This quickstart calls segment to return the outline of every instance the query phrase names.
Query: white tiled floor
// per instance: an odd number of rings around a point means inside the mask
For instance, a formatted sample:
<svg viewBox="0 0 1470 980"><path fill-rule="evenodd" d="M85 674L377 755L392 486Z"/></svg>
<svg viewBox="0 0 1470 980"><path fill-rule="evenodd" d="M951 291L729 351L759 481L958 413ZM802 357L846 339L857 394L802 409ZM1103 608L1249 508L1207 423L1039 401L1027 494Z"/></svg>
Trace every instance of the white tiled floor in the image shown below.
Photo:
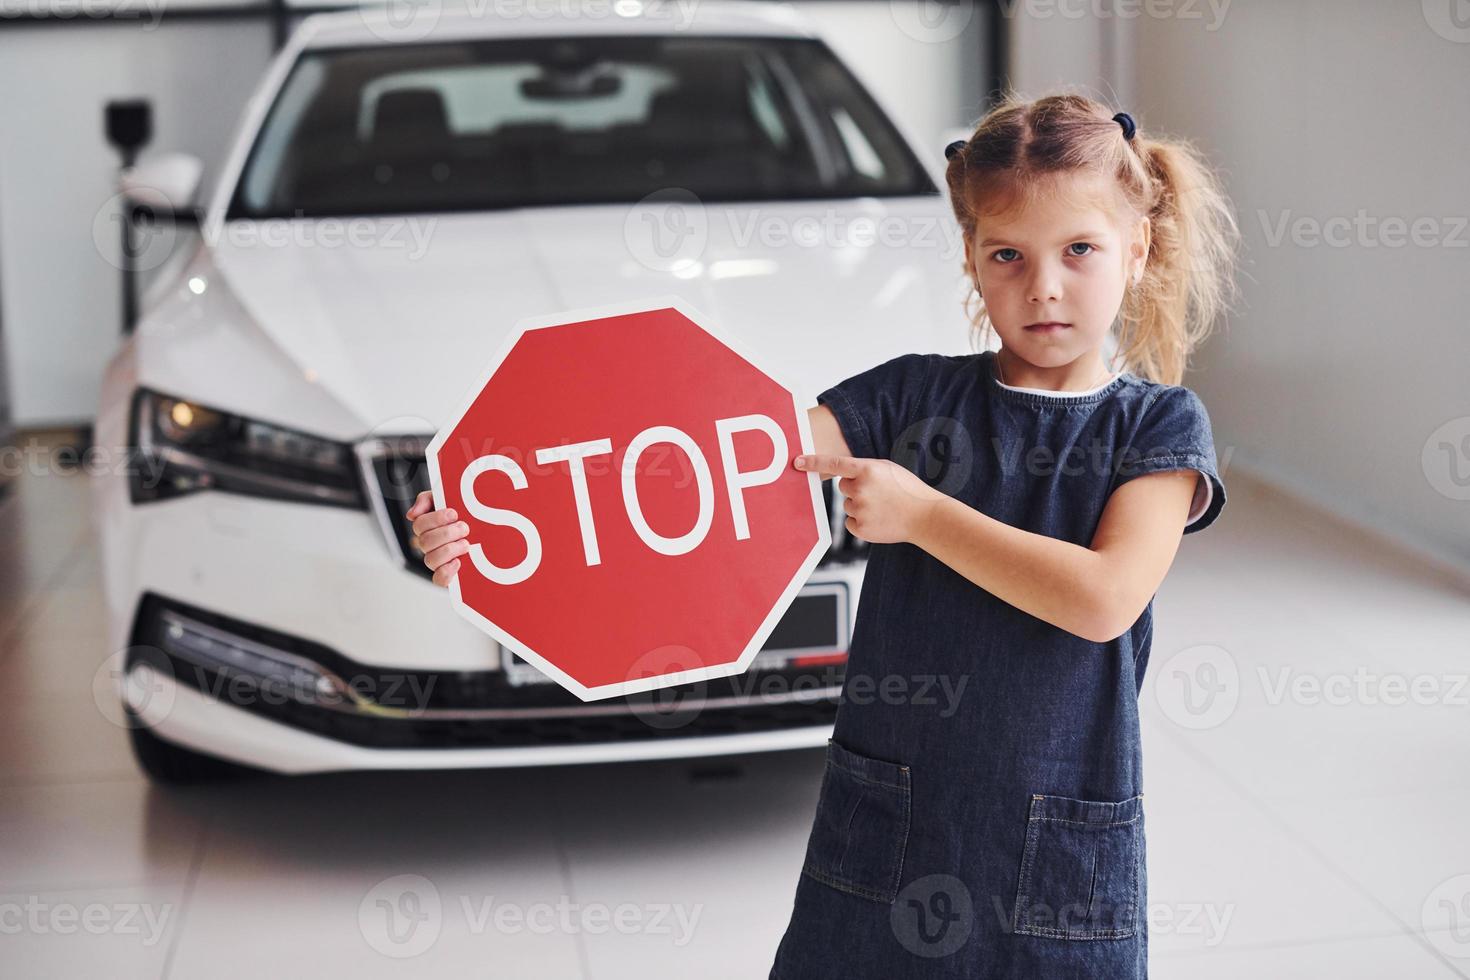
<svg viewBox="0 0 1470 980"><path fill-rule="evenodd" d="M23 476L0 506L0 687L9 695L0 723L0 975L7 977L207 978L432 976L602 980L699 976L702 980L762 980L786 922L821 777L822 750L689 762L457 773L351 774L253 781L184 791L152 788L133 766L124 735L96 705L92 679L105 656L85 484L77 477ZM1470 977L1470 693L1455 686L1470 668L1470 591L1453 580L1272 492L1235 469L1229 507L1215 528L1187 539L1156 603L1157 629L1142 702L1148 805L1151 973L1156 978ZM430 914L432 943L411 961L379 953L384 894L407 916ZM672 909L661 925L560 927L566 911L622 908L639 917ZM1389 704L1385 674L1434 686L1426 703ZM1310 695L1319 683L1348 684L1345 698ZM409 892L379 884L411 875ZM1225 702L1201 701L1212 686Z"/></svg>

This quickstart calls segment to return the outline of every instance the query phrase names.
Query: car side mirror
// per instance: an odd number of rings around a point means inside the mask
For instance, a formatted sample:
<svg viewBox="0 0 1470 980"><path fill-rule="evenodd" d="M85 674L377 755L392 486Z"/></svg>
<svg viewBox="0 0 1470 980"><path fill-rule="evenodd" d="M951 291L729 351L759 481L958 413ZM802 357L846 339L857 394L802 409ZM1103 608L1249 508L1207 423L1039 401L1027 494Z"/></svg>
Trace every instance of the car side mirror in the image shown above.
<svg viewBox="0 0 1470 980"><path fill-rule="evenodd" d="M117 190L134 205L148 209L158 218L179 223L197 223L200 211L192 204L202 173L202 163L197 157L183 153L164 153L136 165L124 168L120 173L117 182Z"/></svg>

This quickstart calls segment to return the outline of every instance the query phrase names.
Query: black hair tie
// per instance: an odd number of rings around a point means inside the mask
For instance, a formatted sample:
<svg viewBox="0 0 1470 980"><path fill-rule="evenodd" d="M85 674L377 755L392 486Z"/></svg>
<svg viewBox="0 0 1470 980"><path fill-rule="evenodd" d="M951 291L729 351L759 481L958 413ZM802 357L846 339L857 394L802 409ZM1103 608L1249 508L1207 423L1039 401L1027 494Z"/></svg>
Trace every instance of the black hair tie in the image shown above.
<svg viewBox="0 0 1470 980"><path fill-rule="evenodd" d="M1125 140L1132 142L1136 131L1136 125L1132 117L1127 112L1119 112L1112 117L1114 121L1118 122L1122 127Z"/></svg>
<svg viewBox="0 0 1470 980"><path fill-rule="evenodd" d="M966 146L966 140L957 140L947 145L944 152L946 159L952 159L955 155L963 150Z"/></svg>

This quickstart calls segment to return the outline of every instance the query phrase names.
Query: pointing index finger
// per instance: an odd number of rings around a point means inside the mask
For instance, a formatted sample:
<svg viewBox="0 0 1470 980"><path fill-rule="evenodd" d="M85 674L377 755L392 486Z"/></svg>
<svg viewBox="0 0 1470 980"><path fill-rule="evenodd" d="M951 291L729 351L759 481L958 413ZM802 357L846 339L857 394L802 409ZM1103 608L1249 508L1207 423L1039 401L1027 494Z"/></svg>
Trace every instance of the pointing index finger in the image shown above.
<svg viewBox="0 0 1470 980"><path fill-rule="evenodd" d="M814 471L823 477L832 476L852 477L857 476L862 464L856 457L824 454L809 454L797 457L795 464L797 468L806 471Z"/></svg>

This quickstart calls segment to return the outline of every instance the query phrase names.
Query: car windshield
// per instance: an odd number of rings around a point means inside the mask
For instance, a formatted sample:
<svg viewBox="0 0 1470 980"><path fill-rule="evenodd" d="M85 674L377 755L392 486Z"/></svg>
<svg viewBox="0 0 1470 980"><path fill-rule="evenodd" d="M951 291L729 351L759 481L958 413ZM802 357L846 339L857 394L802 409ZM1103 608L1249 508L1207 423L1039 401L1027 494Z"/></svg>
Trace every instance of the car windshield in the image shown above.
<svg viewBox="0 0 1470 980"><path fill-rule="evenodd" d="M636 201L663 188L682 188L705 200L786 199L935 194L934 184L879 107L823 43L806 39L618 36L447 42L306 52L294 66L249 154L226 217L249 218L394 213Z"/></svg>

